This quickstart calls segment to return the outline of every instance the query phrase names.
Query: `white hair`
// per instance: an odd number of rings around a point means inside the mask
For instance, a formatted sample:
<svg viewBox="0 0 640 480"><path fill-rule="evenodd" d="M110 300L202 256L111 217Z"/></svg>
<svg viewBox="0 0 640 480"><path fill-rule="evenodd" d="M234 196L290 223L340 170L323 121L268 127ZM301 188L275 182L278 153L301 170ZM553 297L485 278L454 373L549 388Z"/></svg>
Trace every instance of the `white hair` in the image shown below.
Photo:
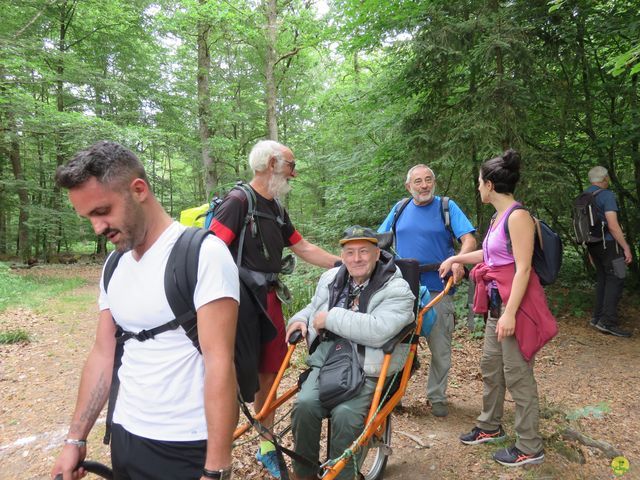
<svg viewBox="0 0 640 480"><path fill-rule="evenodd" d="M435 181L436 177L436 175L435 174L431 168L424 164L418 164L412 167L411 167L407 173L407 175L405 183L407 184L410 182L412 173L417 169L420 168L425 168L430 171Z"/></svg>
<svg viewBox="0 0 640 480"><path fill-rule="evenodd" d="M270 158L275 156L279 163L284 162L283 151L286 147L278 142L271 140L262 140L255 144L249 155L249 165L254 173L264 171L267 167Z"/></svg>
<svg viewBox="0 0 640 480"><path fill-rule="evenodd" d="M589 170L588 174L589 182L592 183L596 183L604 181L605 178L608 177L608 170L604 167L600 166L596 166Z"/></svg>

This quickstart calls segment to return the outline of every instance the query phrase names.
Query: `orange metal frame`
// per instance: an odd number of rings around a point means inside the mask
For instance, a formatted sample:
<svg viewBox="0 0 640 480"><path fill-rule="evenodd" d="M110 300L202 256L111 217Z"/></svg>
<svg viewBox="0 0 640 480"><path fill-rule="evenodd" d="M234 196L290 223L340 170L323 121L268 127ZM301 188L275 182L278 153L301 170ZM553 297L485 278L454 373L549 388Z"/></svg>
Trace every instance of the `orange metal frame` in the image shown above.
<svg viewBox="0 0 640 480"><path fill-rule="evenodd" d="M363 433L355 440L350 449L354 454L366 445L374 435L381 435L385 425L386 420L405 393L411 372L411 367L417 352L417 344L412 343L403 369L399 387L395 393L390 397L378 411L391 358L391 354L385 354L380 375L375 390L371 406L368 414ZM285 372L289 367L296 344L290 344L286 355L263 407L255 416L256 420L260 421L295 395L298 390L297 385L284 392L281 396L277 396L277 391ZM435 297L419 312L415 328L412 333L416 336L420 334L424 314L440 301L449 292L454 280L450 277L447 282L444 289ZM349 460L346 456L334 464L325 466L325 471L322 478L326 480L333 480L344 468ZM248 422L235 429L234 440L238 438L252 427Z"/></svg>

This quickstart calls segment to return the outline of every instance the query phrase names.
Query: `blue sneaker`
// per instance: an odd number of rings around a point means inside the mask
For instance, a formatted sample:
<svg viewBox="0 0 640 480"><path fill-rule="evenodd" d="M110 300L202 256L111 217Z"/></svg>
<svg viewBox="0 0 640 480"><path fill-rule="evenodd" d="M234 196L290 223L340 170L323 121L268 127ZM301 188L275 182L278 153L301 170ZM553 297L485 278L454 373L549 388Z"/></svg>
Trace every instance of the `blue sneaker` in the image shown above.
<svg viewBox="0 0 640 480"><path fill-rule="evenodd" d="M265 453L267 454L262 455L259 447L256 456L256 460L268 471L270 475L277 479L281 478L277 455L275 450Z"/></svg>

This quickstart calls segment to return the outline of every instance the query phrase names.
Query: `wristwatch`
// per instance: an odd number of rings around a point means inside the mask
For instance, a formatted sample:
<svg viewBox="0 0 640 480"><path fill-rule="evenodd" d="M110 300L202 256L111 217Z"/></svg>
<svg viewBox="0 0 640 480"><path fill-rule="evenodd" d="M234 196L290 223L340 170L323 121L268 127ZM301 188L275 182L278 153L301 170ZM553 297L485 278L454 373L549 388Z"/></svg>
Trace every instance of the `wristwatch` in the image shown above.
<svg viewBox="0 0 640 480"><path fill-rule="evenodd" d="M79 448L86 447L88 441L77 439L68 438L64 440L64 444L67 445L73 445Z"/></svg>
<svg viewBox="0 0 640 480"><path fill-rule="evenodd" d="M203 476L206 478L221 480L231 480L232 476L232 468L216 470L211 470L204 468L203 471Z"/></svg>

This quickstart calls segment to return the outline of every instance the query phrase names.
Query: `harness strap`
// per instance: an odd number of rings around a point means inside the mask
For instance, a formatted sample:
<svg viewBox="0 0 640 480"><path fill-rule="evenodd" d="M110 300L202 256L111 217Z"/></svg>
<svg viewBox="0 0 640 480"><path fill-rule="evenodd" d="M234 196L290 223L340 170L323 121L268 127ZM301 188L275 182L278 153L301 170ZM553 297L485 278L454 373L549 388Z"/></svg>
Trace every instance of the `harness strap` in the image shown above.
<svg viewBox="0 0 640 480"><path fill-rule="evenodd" d="M103 442L105 445L109 445L111 437L111 433L114 411L118 393L120 381L119 382L118 371L122 362L122 358L124 350L124 342L118 341L118 332L116 332L116 343L114 357L114 362L112 372L112 378L108 401L106 420L105 433L103 438Z"/></svg>
<svg viewBox="0 0 640 480"><path fill-rule="evenodd" d="M245 194L247 201L247 211L239 234L238 247L236 262L237 266L242 266L242 260L245 235L248 226L250 227L250 231L252 238L257 238L258 247L267 261L271 259L263 239L261 230L256 219L260 218L274 221L281 229L285 224L285 212L279 200L275 199L276 205L279 212L277 216L257 210L257 198L251 186L242 182L238 182L234 188L241 190Z"/></svg>
<svg viewBox="0 0 640 480"><path fill-rule="evenodd" d="M197 317L193 312L186 312L180 316L166 323L148 330L142 330L137 333L130 332L122 329L122 335L116 338L117 342L123 343L132 338L142 342L153 338L157 335L164 332L177 329L185 323Z"/></svg>
<svg viewBox="0 0 640 480"><path fill-rule="evenodd" d="M108 445L110 441L113 418L120 383L118 375L118 371L122 363L122 358L124 351L124 343L130 339L134 339L142 342L153 338L159 334L170 330L174 330L186 323L195 318L194 312L186 312L177 318L157 327L147 330L142 330L137 333L127 331L118 326L116 332L116 347L114 357L114 361L111 387L109 395L106 422L105 434L103 439L103 443ZM194 324L191 328L198 328Z"/></svg>
<svg viewBox="0 0 640 480"><path fill-rule="evenodd" d="M211 232L195 227L191 227L184 230L177 240L169 256L164 275L164 290L171 309L176 318L159 326L136 333L126 331L120 327L114 319L116 326L116 345L114 355L114 362L107 411L105 434L103 440L105 444L110 444L112 422L120 384L118 371L122 363L125 342L132 338L142 342L152 338L161 333L182 326L195 348L200 351L197 333L197 317L193 303L193 295L197 281L198 262L201 244ZM105 266L103 281L106 292L110 281L123 252L116 251L109 257Z"/></svg>
<svg viewBox="0 0 640 480"><path fill-rule="evenodd" d="M290 449L281 445L277 440L277 436L267 427L253 417L242 397L241 393L238 390L238 402L242 411L250 423L258 433L262 437L274 444L275 449L282 480L289 480L288 471L283 454L285 454L294 460L316 469L320 472L320 463L312 461Z"/></svg>

